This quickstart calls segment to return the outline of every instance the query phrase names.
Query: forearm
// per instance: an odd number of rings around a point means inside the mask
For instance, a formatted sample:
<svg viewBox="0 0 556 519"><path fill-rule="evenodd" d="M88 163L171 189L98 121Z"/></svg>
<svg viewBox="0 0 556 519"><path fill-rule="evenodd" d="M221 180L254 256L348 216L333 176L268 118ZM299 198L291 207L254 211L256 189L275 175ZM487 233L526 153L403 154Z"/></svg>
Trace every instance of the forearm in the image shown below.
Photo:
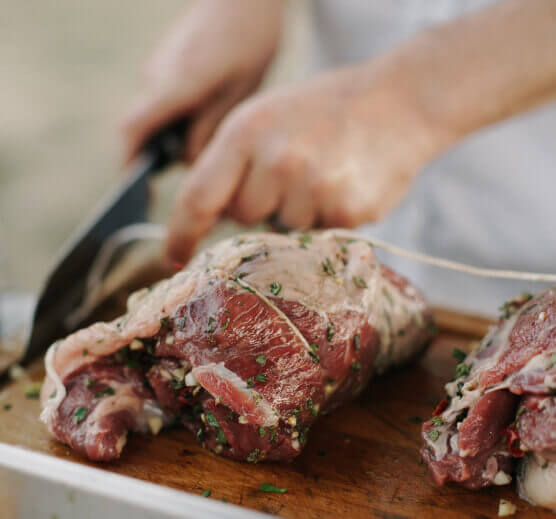
<svg viewBox="0 0 556 519"><path fill-rule="evenodd" d="M507 0L483 11L422 33L385 56L383 62L393 69L392 74L409 103L414 103L442 139L445 145L480 128L519 113L556 96L556 0Z"/></svg>

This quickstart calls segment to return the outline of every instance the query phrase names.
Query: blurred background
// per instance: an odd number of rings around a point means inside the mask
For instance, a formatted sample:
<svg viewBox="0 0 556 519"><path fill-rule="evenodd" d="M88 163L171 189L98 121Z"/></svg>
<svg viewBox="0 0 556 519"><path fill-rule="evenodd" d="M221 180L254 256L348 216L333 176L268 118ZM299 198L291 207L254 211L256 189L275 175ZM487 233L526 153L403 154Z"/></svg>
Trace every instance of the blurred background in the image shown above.
<svg viewBox="0 0 556 519"><path fill-rule="evenodd" d="M121 179L119 119L131 96L136 93L141 76L141 68L149 52L171 22L184 8L184 1L149 2L142 0L130 0L85 2L70 0L30 0L4 3L0 26L0 61L3 69L0 78L0 237L0 281L25 290L36 291L65 240L96 204ZM291 81L303 70L308 29L307 2L302 0L289 7L287 28L281 53L266 84ZM170 192L184 170L177 167L173 172L158 181L155 191L153 214L154 220L163 221L169 210Z"/></svg>

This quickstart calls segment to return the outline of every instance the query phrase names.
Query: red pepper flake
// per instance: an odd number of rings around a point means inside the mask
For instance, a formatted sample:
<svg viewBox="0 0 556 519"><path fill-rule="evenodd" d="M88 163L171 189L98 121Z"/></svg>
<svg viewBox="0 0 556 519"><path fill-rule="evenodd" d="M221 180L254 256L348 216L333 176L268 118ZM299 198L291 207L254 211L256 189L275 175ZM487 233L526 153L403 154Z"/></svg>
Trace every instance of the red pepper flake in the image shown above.
<svg viewBox="0 0 556 519"><path fill-rule="evenodd" d="M508 446L508 450L512 457L520 458L526 454L519 446L520 442L519 434L516 430L514 425L507 427L503 432L507 435Z"/></svg>
<svg viewBox="0 0 556 519"><path fill-rule="evenodd" d="M435 417L443 413L446 408L448 407L449 403L447 399L443 399L437 406L434 411L433 413L433 417Z"/></svg>
<svg viewBox="0 0 556 519"><path fill-rule="evenodd" d="M193 392L193 387L185 387L185 388L181 390L178 396L178 400L183 404L191 404L193 401L193 397L192 390Z"/></svg>

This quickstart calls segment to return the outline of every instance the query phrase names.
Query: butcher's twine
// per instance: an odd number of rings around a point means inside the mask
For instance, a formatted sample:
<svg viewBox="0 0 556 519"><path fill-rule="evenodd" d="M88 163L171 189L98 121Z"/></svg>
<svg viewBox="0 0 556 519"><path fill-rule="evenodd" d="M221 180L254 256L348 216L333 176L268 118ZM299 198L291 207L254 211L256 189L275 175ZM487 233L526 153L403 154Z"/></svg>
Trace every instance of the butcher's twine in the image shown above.
<svg viewBox="0 0 556 519"><path fill-rule="evenodd" d="M134 241L150 239L161 240L166 239L166 230L163 225L148 223L140 223L121 228L108 239L100 250L87 277L85 301L68 317L66 324L72 328L91 312L104 295L102 279L106 274L109 266L114 255L122 246ZM322 233L351 238L364 239L374 246L397 256L433 266L482 277L545 283L556 283L556 274L538 273L475 267L470 265L405 249L377 238L363 238L355 233L342 229L331 229Z"/></svg>

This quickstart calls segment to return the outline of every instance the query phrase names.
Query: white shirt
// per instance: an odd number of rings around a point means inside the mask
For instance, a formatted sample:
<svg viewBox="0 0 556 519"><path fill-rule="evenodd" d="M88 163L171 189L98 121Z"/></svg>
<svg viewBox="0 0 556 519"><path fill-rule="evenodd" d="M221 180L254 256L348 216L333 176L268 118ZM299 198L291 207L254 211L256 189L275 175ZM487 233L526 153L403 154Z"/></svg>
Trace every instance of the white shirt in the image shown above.
<svg viewBox="0 0 556 519"><path fill-rule="evenodd" d="M361 232L386 240L406 248L483 267L556 273L556 104L551 104L477 132L427 166L418 178L406 200L385 221L375 225L364 225ZM312 4L314 18L313 61L318 69L369 59L430 25L445 22L492 2L482 0L316 0ZM479 278L431 267L388 255L382 255L385 262L415 282L434 303L476 312L495 314L504 301L527 291L539 291L544 285Z"/></svg>

